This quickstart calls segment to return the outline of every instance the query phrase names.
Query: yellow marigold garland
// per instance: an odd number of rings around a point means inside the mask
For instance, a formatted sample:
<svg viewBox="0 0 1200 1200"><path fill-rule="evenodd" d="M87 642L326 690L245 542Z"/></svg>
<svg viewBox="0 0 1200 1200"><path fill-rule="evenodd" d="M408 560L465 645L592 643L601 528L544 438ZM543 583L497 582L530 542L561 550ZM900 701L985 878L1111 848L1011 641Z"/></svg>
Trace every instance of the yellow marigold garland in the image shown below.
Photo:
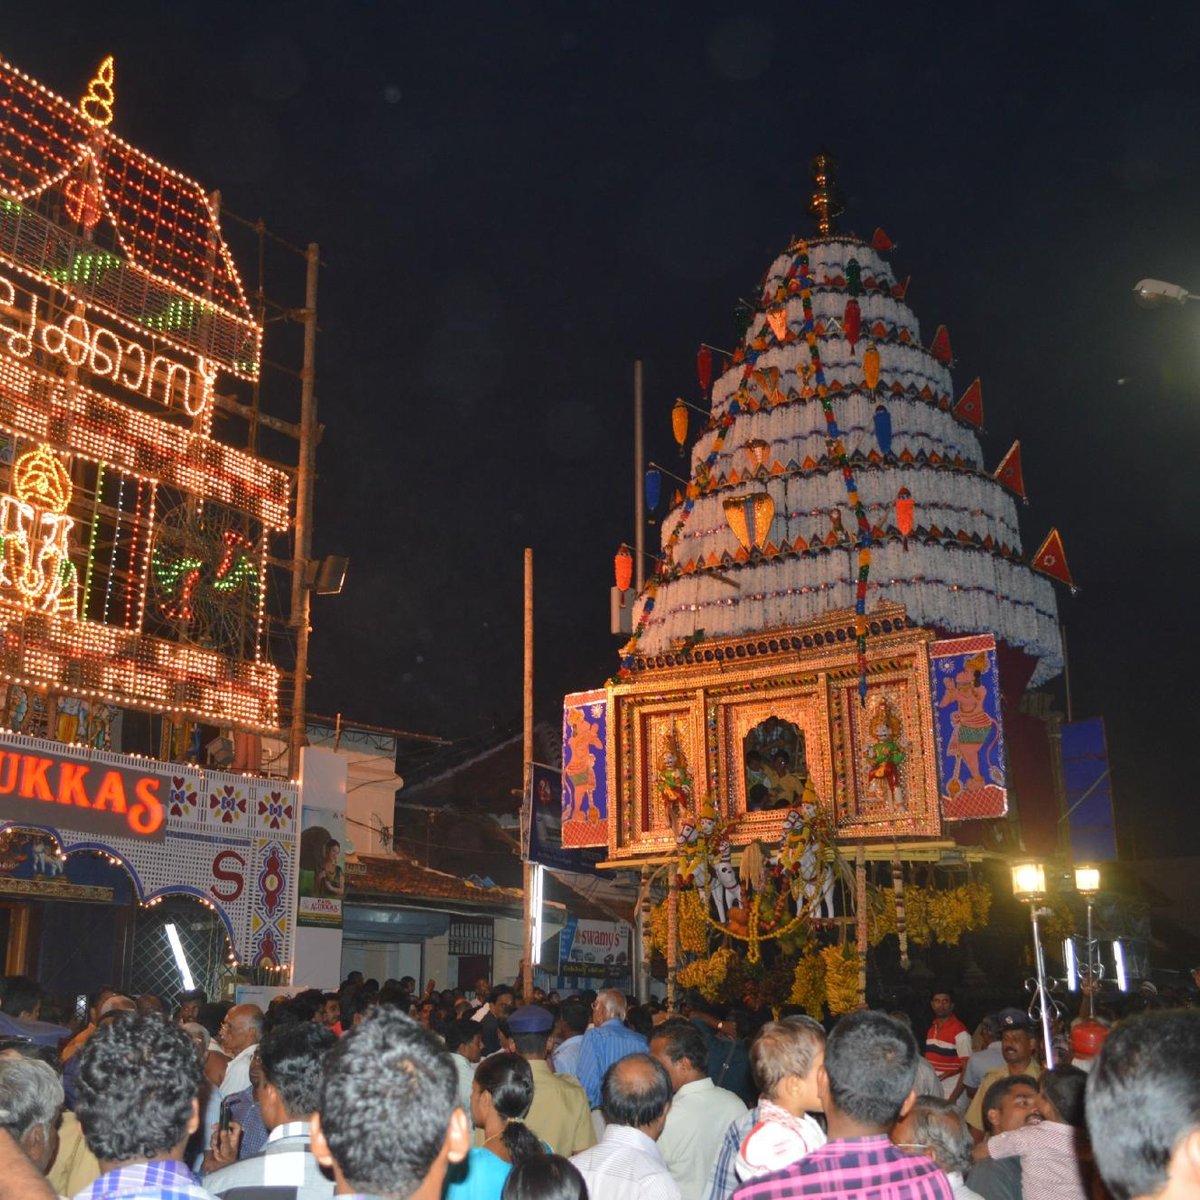
<svg viewBox="0 0 1200 1200"><path fill-rule="evenodd" d="M854 1010L860 1002L859 983L860 962L856 948L849 942L843 946L831 945L823 947L819 953L824 970L826 1000L831 1016L838 1016Z"/></svg>
<svg viewBox="0 0 1200 1200"><path fill-rule="evenodd" d="M800 956L796 964L792 989L788 998L789 1002L803 1006L805 1012L816 1019L820 1018L826 997L825 986L825 966L818 951L811 949Z"/></svg>
<svg viewBox="0 0 1200 1200"><path fill-rule="evenodd" d="M719 999L721 986L724 982L731 966L737 961L737 955L734 950L727 948L717 949L709 958L700 958L680 969L676 975L676 981L679 986L696 990L708 1001L713 1002Z"/></svg>
<svg viewBox="0 0 1200 1200"><path fill-rule="evenodd" d="M690 888L679 891L678 927L679 949L691 954L705 954L708 949L708 937L707 928L702 912L701 896L697 890ZM648 929L651 946L665 957L667 953L668 899L651 907L648 923Z"/></svg>
<svg viewBox="0 0 1200 1200"><path fill-rule="evenodd" d="M991 889L985 882L976 881L951 889L938 889L907 885L904 890L907 929L910 940L919 945L927 945L936 940L946 945L957 945L963 933L986 926L992 901ZM880 889L875 889L868 893L869 941L876 946L885 936L897 932L896 908L892 894Z"/></svg>

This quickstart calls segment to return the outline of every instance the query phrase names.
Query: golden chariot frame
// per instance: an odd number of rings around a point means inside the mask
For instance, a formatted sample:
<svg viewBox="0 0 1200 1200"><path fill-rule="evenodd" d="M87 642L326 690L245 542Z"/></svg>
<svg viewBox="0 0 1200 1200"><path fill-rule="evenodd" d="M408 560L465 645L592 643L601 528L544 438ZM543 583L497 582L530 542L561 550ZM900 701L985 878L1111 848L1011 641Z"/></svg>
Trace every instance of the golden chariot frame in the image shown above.
<svg viewBox="0 0 1200 1200"><path fill-rule="evenodd" d="M727 835L734 848L756 840L771 842L781 837L785 809L748 812L743 752L745 734L773 715L797 727L804 735L808 770L819 802L832 819L838 842L907 842L942 836L929 656L935 633L911 624L900 605L888 604L870 612L866 657L867 705L861 704L853 612L836 612L804 626L682 646L669 654L635 656L632 677L608 688L608 864L670 857L677 842L661 792L662 771L667 764L685 769L692 784L683 816L698 822L704 802L711 799L721 820L736 821ZM885 714L899 730L904 756L897 788L870 777L867 722L872 713Z"/></svg>

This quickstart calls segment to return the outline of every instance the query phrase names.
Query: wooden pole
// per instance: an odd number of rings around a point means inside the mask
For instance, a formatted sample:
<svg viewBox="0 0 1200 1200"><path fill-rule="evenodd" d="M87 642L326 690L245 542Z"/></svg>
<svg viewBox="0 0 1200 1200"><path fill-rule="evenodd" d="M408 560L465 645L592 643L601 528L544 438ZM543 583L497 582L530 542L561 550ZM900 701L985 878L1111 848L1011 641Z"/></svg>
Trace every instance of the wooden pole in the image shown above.
<svg viewBox="0 0 1200 1200"><path fill-rule="evenodd" d="M315 242L308 245L306 253L306 294L303 315L304 332L296 506L289 623L295 636L295 656L291 722L288 746L288 770L291 778L298 778L301 749L306 741L306 696L310 593L308 574L311 555L315 451L318 433L315 382L315 346L317 330L317 287L319 263L319 246Z"/></svg>
<svg viewBox="0 0 1200 1200"><path fill-rule="evenodd" d="M866 1005L868 930L868 911L865 846L860 842L856 849L855 879L856 887L856 948L859 959L859 976L858 985L860 1005Z"/></svg>
<svg viewBox="0 0 1200 1200"><path fill-rule="evenodd" d="M523 945L521 972L526 1000L531 996L533 984L534 937L533 888L533 868L528 858L528 839L529 823L533 818L531 803L531 779L534 754L533 734L534 724L533 712L534 706L533 681L534 662L533 619L533 550L525 547L524 554L524 676L523 699L523 789L522 810L524 815L523 828L526 835L522 846L524 891L525 895Z"/></svg>
<svg viewBox="0 0 1200 1200"><path fill-rule="evenodd" d="M643 419L643 372L641 360L636 360L634 366L634 431L635 571L634 582L636 591L640 594L644 583L645 544L645 493L644 488L645 466Z"/></svg>
<svg viewBox="0 0 1200 1200"><path fill-rule="evenodd" d="M651 904L651 868L645 865L641 869L637 916L638 948L635 984L635 994L640 1003L645 1003L650 997L650 972L651 952L649 936L649 915Z"/></svg>
<svg viewBox="0 0 1200 1200"><path fill-rule="evenodd" d="M669 873L667 938L667 1010L674 1013L676 1001L676 983L675 979L678 957L678 938L679 892L676 872L672 869Z"/></svg>

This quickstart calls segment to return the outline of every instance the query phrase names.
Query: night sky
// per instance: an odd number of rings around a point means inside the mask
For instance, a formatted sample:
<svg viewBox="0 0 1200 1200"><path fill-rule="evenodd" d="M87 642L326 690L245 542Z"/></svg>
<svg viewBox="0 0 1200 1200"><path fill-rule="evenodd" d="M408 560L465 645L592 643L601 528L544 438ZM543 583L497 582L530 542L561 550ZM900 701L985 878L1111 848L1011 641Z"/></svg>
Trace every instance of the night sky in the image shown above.
<svg viewBox="0 0 1200 1200"><path fill-rule="evenodd" d="M535 548L538 719L557 722L562 693L600 684L617 663L607 615L613 550L632 535L632 361L645 359L648 454L674 470L681 464L668 427L674 396L696 400L696 344L735 345L735 307L794 233L810 232L808 159L823 145L835 155L848 205L839 227L868 236L881 225L898 245L890 255L927 340L943 321L953 338L955 393L983 377L989 467L1020 436L1031 504L1021 515L1027 553L1057 524L1081 593L1058 596L1068 632L1074 716L1106 716L1121 832L1138 856L1200 850L1195 775L1183 751L1196 744L1196 463L1200 447L1200 305L1145 312L1132 304L1133 282L1149 275L1200 288L1200 15L1191 3L990 5L964 17L959 6L561 3L153 3L23 5L2 28L0 53L53 89L75 98L104 54L117 56L117 133L224 195L225 205L297 243L320 242L319 408L327 431L318 455L316 551L352 557L346 594L315 600L310 710L457 738L520 716L522 547ZM295 392L272 409L295 418Z"/></svg>

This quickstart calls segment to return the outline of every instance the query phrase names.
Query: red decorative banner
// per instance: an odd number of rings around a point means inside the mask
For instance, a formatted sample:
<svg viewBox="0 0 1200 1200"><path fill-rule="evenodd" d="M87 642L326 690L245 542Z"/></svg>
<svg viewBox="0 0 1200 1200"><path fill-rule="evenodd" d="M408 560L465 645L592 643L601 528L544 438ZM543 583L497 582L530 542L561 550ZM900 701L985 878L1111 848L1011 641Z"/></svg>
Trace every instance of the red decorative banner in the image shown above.
<svg viewBox="0 0 1200 1200"><path fill-rule="evenodd" d="M978 376L971 384L952 410L954 416L978 429L982 428L983 420L983 407L981 382Z"/></svg>
<svg viewBox="0 0 1200 1200"><path fill-rule="evenodd" d="M952 359L952 353L948 331L946 325L940 325L936 330L933 341L930 347L930 352L933 357L944 364L949 364Z"/></svg>
<svg viewBox="0 0 1200 1200"><path fill-rule="evenodd" d="M1074 591L1075 587L1067 562L1061 536L1056 528L1052 528L1030 562L1032 569L1066 585Z"/></svg>
<svg viewBox="0 0 1200 1200"><path fill-rule="evenodd" d="M1010 491L1024 501L1028 499L1024 483L1020 441L1016 440L993 473L994 478Z"/></svg>

